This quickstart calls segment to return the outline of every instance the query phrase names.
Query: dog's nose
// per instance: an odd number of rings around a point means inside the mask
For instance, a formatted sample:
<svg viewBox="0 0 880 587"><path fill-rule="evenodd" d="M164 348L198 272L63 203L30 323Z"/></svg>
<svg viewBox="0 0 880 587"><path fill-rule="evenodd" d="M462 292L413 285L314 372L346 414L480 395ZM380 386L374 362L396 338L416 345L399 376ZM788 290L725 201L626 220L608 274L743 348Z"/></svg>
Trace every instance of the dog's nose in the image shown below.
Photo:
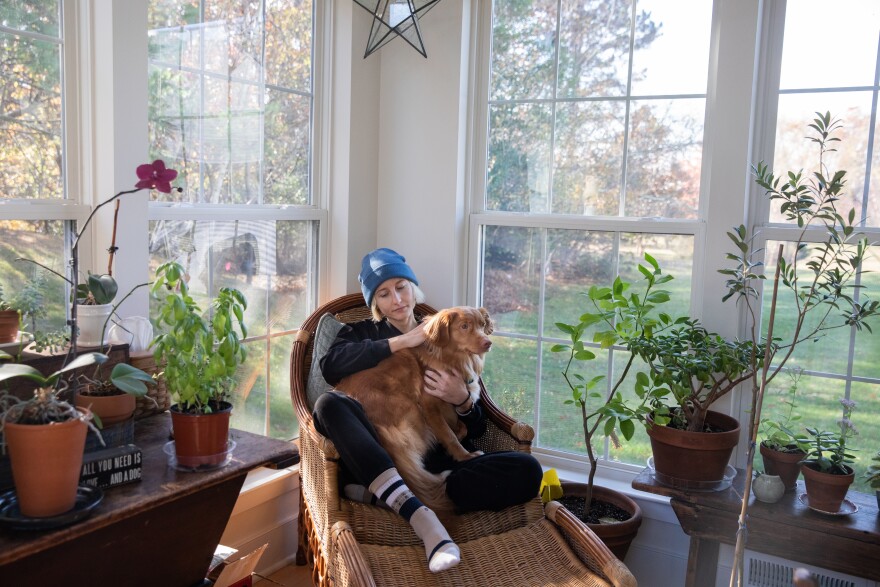
<svg viewBox="0 0 880 587"><path fill-rule="evenodd" d="M492 344L492 341L487 339L483 344L485 350L487 351L491 348Z"/></svg>

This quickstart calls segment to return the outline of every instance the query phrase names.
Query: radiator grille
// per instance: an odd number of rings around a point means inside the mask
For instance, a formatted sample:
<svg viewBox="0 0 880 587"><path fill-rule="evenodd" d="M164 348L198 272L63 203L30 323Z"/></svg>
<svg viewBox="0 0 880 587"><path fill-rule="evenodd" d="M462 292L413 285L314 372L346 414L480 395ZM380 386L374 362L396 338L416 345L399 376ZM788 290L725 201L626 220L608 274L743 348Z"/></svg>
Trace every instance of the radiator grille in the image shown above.
<svg viewBox="0 0 880 587"><path fill-rule="evenodd" d="M745 567L748 587L793 587L792 577L795 566L790 561L756 553L746 553ZM798 568L806 568L818 582L820 587L870 587L871 583L866 580L804 565L797 564Z"/></svg>

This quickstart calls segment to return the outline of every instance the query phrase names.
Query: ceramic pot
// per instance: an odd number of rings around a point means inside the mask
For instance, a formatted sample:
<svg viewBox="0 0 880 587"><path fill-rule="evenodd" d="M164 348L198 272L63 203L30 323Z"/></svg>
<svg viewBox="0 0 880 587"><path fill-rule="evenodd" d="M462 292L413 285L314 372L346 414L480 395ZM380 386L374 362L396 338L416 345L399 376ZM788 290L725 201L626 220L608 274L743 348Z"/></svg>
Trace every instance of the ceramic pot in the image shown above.
<svg viewBox="0 0 880 587"><path fill-rule="evenodd" d="M16 341L18 337L19 326L20 322L18 312L14 310L4 310L0 312L0 344L11 343Z"/></svg>
<svg viewBox="0 0 880 587"><path fill-rule="evenodd" d="M52 517L66 512L75 507L87 430L88 411L80 409L83 417L67 421L41 425L6 423L4 429L11 465L16 494L22 515L32 517Z"/></svg>
<svg viewBox="0 0 880 587"><path fill-rule="evenodd" d="M752 483L752 490L758 500L767 503L774 503L780 500L786 491L785 484L779 475L763 474L756 477Z"/></svg>
<svg viewBox="0 0 880 587"><path fill-rule="evenodd" d="M178 403L170 407L174 440L175 453L179 465L188 468L210 467L222 464L227 455L229 424L232 409L232 405L227 402L222 402L219 407L209 414L191 414L180 411Z"/></svg>
<svg viewBox="0 0 880 587"><path fill-rule="evenodd" d="M639 505L625 494L608 488L594 485L593 490L593 499L598 501L612 504L630 513L630 518L624 521L616 523L588 523L587 525L615 555L619 560L623 561L633 540L635 539L642 521L642 512ZM561 482L564 495L584 497L588 486L584 483L571 482Z"/></svg>
<svg viewBox="0 0 880 587"><path fill-rule="evenodd" d="M116 424L125 421L133 415L136 407L136 397L121 391L114 395L87 395L82 393L78 393L75 400L76 406L90 409L92 413L96 414L104 427Z"/></svg>
<svg viewBox="0 0 880 587"><path fill-rule="evenodd" d="M801 467L800 463L806 455L803 451L797 450L793 452L779 451L766 447L762 442L759 447L765 472L771 475L778 475L782 480L787 492L790 491L796 487Z"/></svg>
<svg viewBox="0 0 880 587"><path fill-rule="evenodd" d="M816 469L810 464L804 464L801 470L804 477L806 492L810 507L826 512L835 513L839 511L842 503L845 498L850 486L854 480L854 470L850 467L846 467L849 473L844 475L826 473Z"/></svg>
<svg viewBox="0 0 880 587"><path fill-rule="evenodd" d="M93 347L101 347L106 339L105 323L107 326L107 331L109 331L110 323L108 323L108 319L113 310L113 304L89 305L78 304L76 310L77 314L76 318L78 330L77 344L82 346Z"/></svg>
<svg viewBox="0 0 880 587"><path fill-rule="evenodd" d="M686 489L708 489L724 480L726 468L733 450L739 439L739 424L736 419L718 412L709 411L705 422L721 432L694 432L676 429L666 426L653 425L649 417L648 435L651 442L656 480L664 485Z"/></svg>

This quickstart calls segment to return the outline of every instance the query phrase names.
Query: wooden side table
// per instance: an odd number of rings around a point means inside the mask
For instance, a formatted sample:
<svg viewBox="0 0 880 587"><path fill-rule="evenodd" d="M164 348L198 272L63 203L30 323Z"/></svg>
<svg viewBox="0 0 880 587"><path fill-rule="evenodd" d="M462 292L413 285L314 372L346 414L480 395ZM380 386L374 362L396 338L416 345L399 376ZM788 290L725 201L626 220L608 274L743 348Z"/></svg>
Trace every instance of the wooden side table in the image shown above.
<svg viewBox="0 0 880 587"><path fill-rule="evenodd" d="M144 586L144 587L201 585L248 472L258 466L287 467L299 461L296 444L235 430L230 431L236 445L231 462L223 468L197 473L179 471L169 466L163 449L171 430L170 414L164 413L136 421L135 444L142 449L142 481L105 489L103 500L88 518L67 527L46 531L0 530L0 576L4 585L48 586L74 584Z"/></svg>
<svg viewBox="0 0 880 587"><path fill-rule="evenodd" d="M880 582L880 520L875 496L852 491L846 497L860 508L854 515L834 516L815 512L802 504L797 496L805 492L803 482L799 481L796 490L786 493L780 501L774 504L759 502L752 495L748 511L746 548L759 552ZM686 579L687 587L704 587L714 585L717 571L719 544L735 545L745 479L743 470L738 469L731 487L722 491L700 492L674 489L657 483L647 467L631 482L634 489L670 497L672 507L684 532L691 537Z"/></svg>

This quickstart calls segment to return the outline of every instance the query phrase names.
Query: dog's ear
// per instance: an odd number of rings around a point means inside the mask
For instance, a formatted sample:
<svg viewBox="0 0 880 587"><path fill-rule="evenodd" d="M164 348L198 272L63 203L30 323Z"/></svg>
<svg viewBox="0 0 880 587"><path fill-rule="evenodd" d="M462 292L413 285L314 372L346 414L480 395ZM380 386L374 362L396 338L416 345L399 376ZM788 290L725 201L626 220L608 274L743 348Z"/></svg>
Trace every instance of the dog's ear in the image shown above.
<svg viewBox="0 0 880 587"><path fill-rule="evenodd" d="M426 340L435 345L442 346L449 342L451 328L454 321L454 314L447 310L441 310L429 319L424 328Z"/></svg>
<svg viewBox="0 0 880 587"><path fill-rule="evenodd" d="M479 311L483 321L485 334L490 336L493 332L495 326L493 321L485 307L480 307Z"/></svg>

